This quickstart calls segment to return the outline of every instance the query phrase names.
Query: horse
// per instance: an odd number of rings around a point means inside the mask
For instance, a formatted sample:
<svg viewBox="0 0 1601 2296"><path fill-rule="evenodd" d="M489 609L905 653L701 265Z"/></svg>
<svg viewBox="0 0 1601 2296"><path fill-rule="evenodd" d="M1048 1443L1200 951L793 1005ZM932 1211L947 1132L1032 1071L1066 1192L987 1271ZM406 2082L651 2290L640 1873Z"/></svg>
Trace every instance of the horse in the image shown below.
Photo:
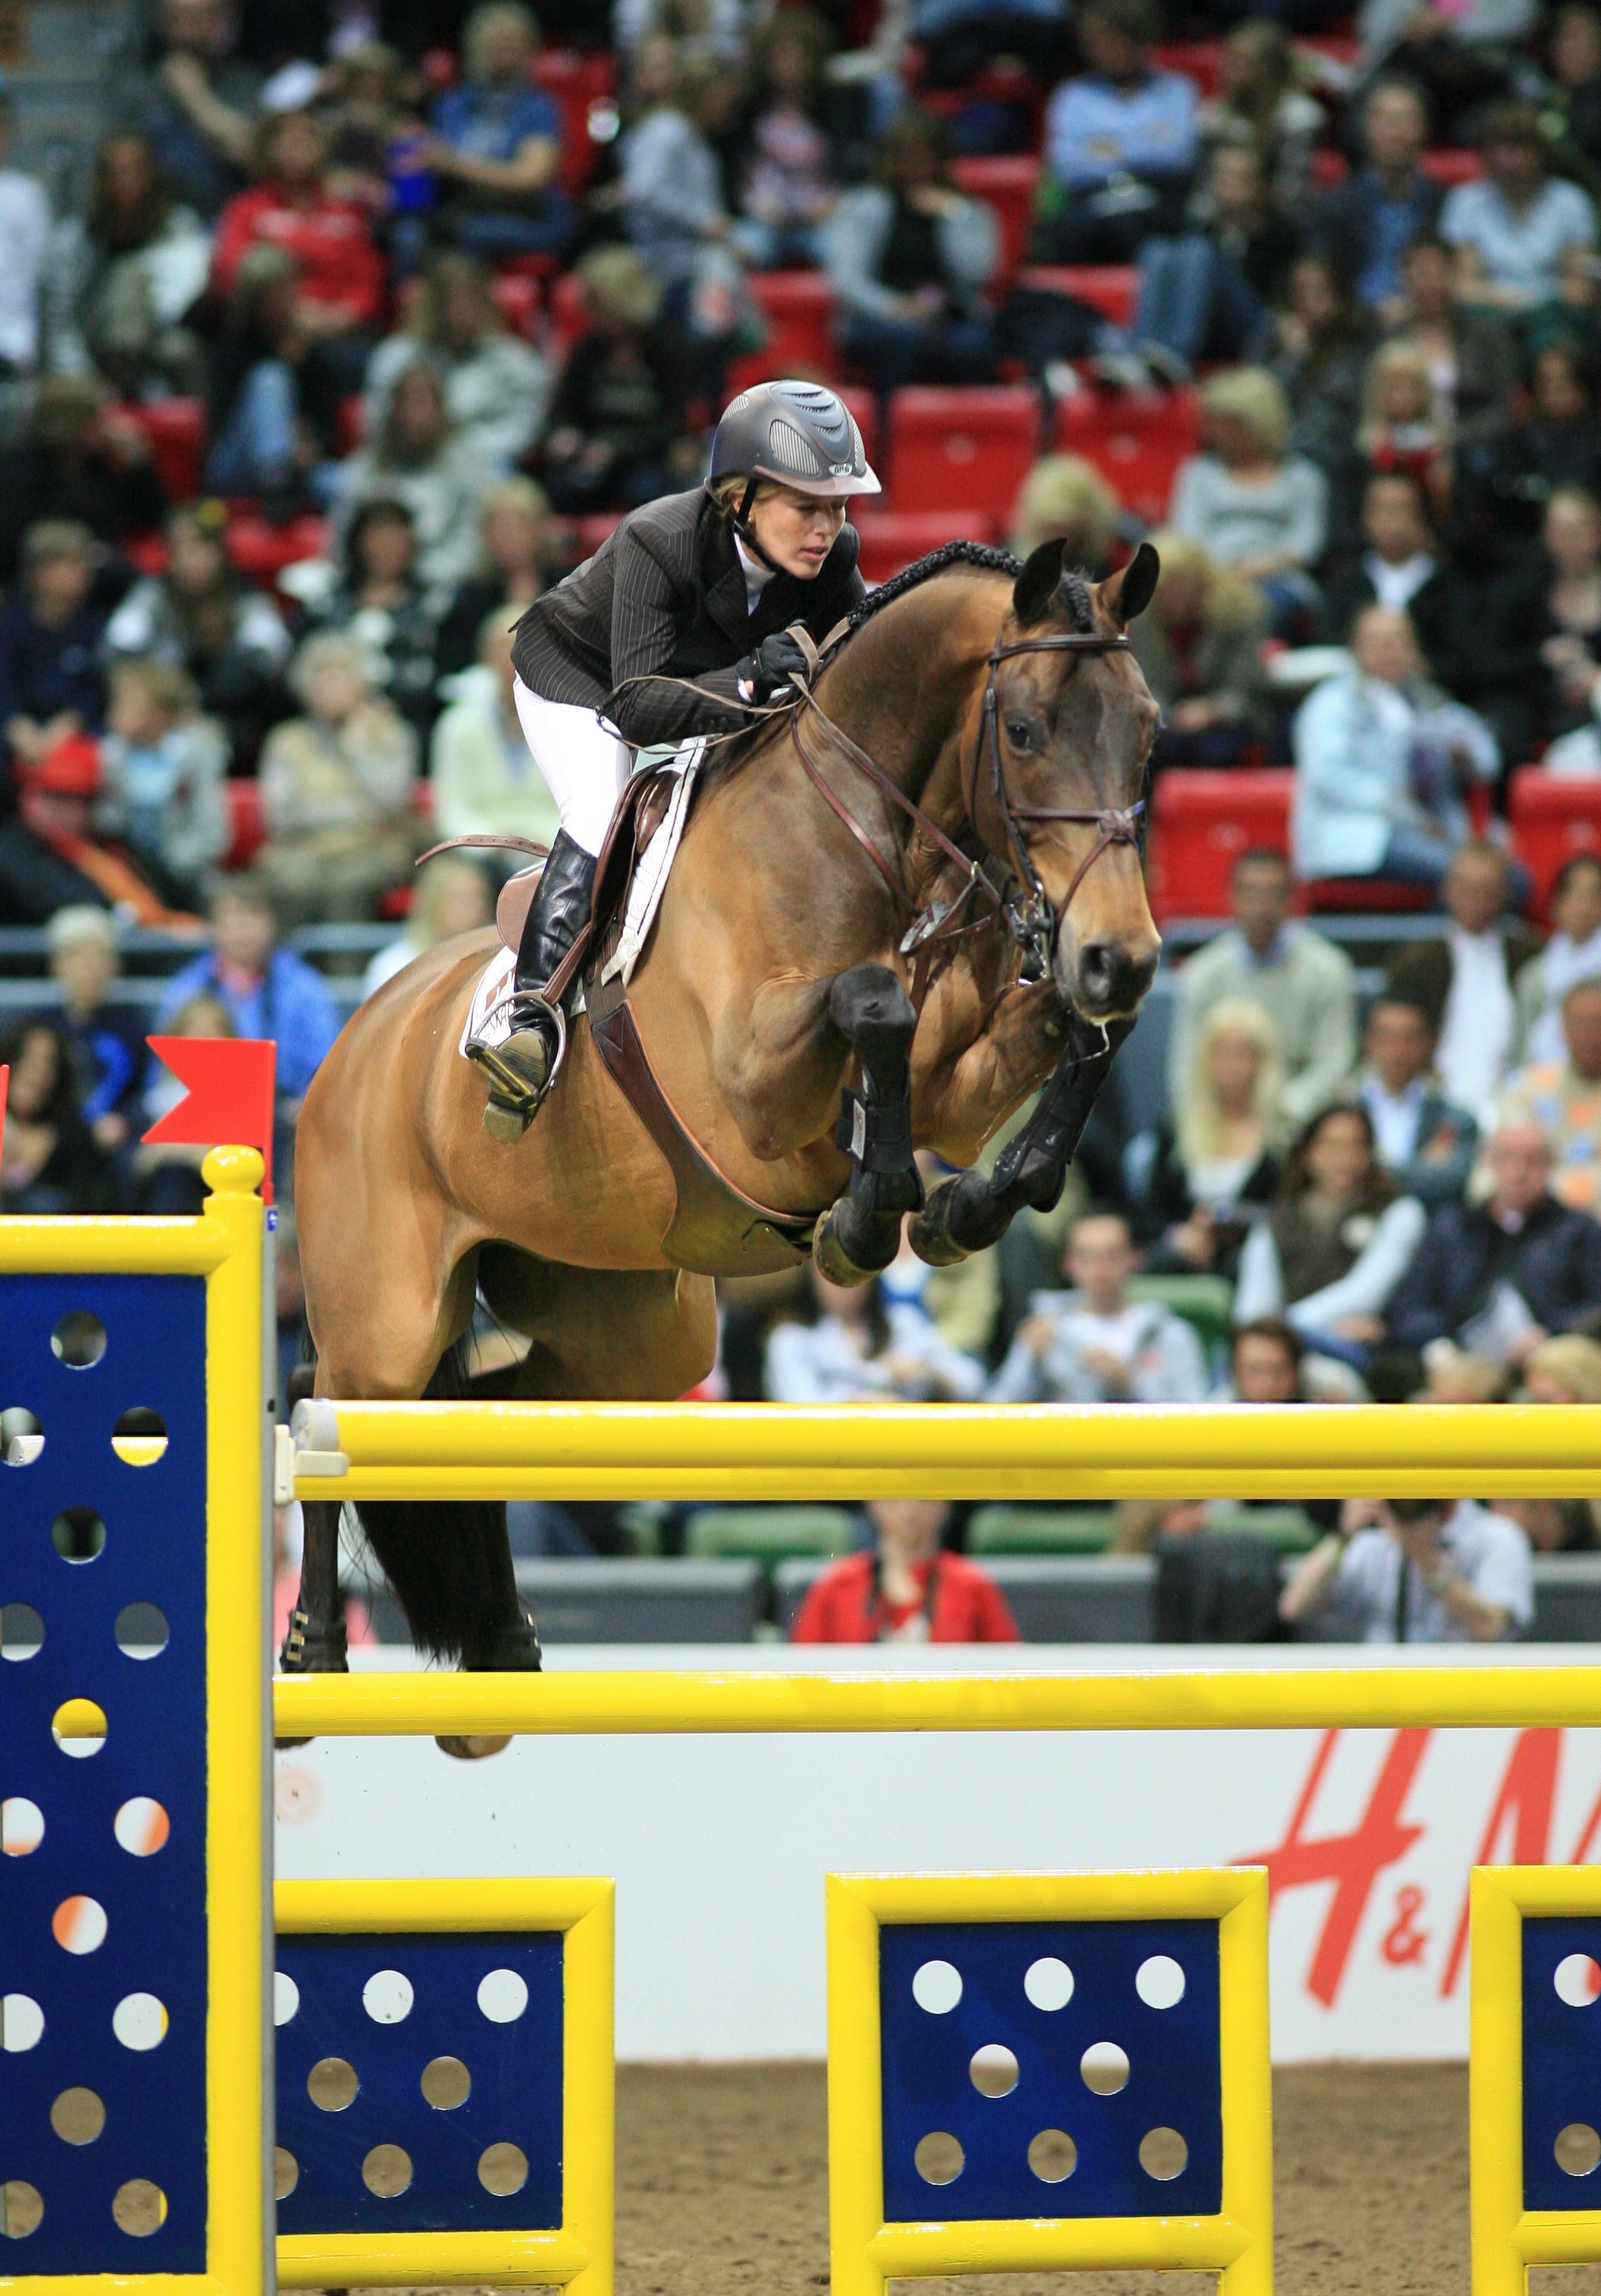
<svg viewBox="0 0 1601 2296"><path fill-rule="evenodd" d="M952 543L870 595L793 706L707 756L675 860L625 999L592 968L556 1088L516 1146L486 1138L482 1076L457 1051L470 997L496 943L483 932L450 942L411 964L353 1016L306 1095L296 1150L296 1207L317 1397L379 1399L490 1393L531 1398L674 1398L707 1375L715 1350L715 1277L815 1259L833 1281L861 1282L894 1259L908 1214L914 1249L937 1265L994 1242L1022 1205L1054 1203L1092 1099L1154 974L1160 945L1145 895L1139 827L1158 715L1126 636L1160 570L1148 545L1099 585L1067 569L1052 542L1023 564L987 546ZM361 1522L422 1647L475 1669L538 1667L537 1631L518 1601L502 1505L367 1505ZM289 1670L338 1670L347 1662L336 1574L339 1506L307 1503L301 1593L282 1658ZM469 1382L463 1343L478 1300L530 1346L513 1368ZM999 1127L1036 1093L1037 1108L987 1177L976 1160ZM913 1155L926 1146L960 1171L925 1201Z"/></svg>

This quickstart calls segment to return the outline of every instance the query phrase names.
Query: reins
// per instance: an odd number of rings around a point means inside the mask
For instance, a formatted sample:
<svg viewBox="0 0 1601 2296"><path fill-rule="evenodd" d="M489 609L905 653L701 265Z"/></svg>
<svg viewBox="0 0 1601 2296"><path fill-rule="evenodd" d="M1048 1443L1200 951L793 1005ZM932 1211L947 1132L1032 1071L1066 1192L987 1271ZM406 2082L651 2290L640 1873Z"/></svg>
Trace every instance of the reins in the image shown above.
<svg viewBox="0 0 1601 2296"><path fill-rule="evenodd" d="M1008 785L999 742L997 673L1001 661L1043 651L1092 655L1132 651L1127 634L1094 631L1058 632L1002 644L998 636L987 657L987 675L968 790L968 816L976 829L978 775L987 748L992 794L1022 891L1005 895L976 857L967 854L821 707L813 689L819 669L850 634L849 623L840 623L818 645L800 624L790 631L808 657L809 669L795 701L755 706L751 712L762 724L788 714L791 742L811 782L870 861L894 899L911 920L899 945L901 954L916 956L919 987L925 987L933 947L1001 921L1023 952L1022 978L1027 982L1045 978L1059 920L1033 864L1020 824L1050 821L1094 826L1098 836L1074 872L1060 907L1064 915L1090 870L1103 854L1119 845L1138 846L1145 800L1125 808L1074 808L1016 804ZM966 878L952 899L918 906L897 868L823 775L801 737L801 717L809 709L843 755L889 803L902 811ZM727 708L727 699L693 680L646 672L625 680L608 697L606 708L627 686L648 682L666 682ZM990 904L990 914L960 925L953 922L976 894ZM749 726L701 738L708 748L747 736Z"/></svg>

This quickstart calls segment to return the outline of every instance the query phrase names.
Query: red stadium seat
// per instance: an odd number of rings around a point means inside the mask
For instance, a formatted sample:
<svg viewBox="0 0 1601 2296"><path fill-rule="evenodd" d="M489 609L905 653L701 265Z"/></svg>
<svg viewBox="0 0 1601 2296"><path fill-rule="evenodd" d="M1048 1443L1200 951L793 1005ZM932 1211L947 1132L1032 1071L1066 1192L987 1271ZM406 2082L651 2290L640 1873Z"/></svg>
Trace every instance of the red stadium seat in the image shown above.
<svg viewBox="0 0 1601 2296"><path fill-rule="evenodd" d="M287 565L327 554L329 529L325 518L306 513L280 525L273 523L255 513L231 516L225 534L228 559L238 570L269 586Z"/></svg>
<svg viewBox="0 0 1601 2296"><path fill-rule="evenodd" d="M1466 149L1442 149L1424 151L1418 163L1422 172L1437 184L1451 186L1476 179L1483 173L1482 158L1477 151Z"/></svg>
<svg viewBox="0 0 1601 2296"><path fill-rule="evenodd" d="M1361 52L1361 42L1355 36L1334 34L1311 37L1297 42L1298 48L1341 70L1347 70L1357 63Z"/></svg>
<svg viewBox="0 0 1601 2296"><path fill-rule="evenodd" d="M232 841L224 863L225 868L233 870L247 868L265 840L260 783L254 778L229 778L225 784L232 831Z"/></svg>
<svg viewBox="0 0 1601 2296"><path fill-rule="evenodd" d="M151 403L122 406L118 411L137 424L149 439L155 466L169 496L175 500L189 500L199 495L202 486L207 427L205 403L200 399L175 398Z"/></svg>
<svg viewBox="0 0 1601 2296"><path fill-rule="evenodd" d="M759 350L731 361L726 377L730 396L759 381L791 375L829 379L836 370L833 330L834 293L827 274L813 270L747 273L746 283L769 324L768 340Z"/></svg>
<svg viewBox="0 0 1601 2296"><path fill-rule="evenodd" d="M1032 386L997 387L904 389L893 395L889 418L887 507L897 511L966 510L1007 517L1025 477L1039 455L1041 405Z"/></svg>
<svg viewBox="0 0 1601 2296"><path fill-rule="evenodd" d="M625 513L617 511L587 514L575 522L574 532L580 563L593 555L617 528Z"/></svg>
<svg viewBox="0 0 1601 2296"><path fill-rule="evenodd" d="M1217 40L1167 42L1154 46L1150 52L1152 62L1160 69L1182 74L1195 81L1201 96L1209 97L1215 94L1221 80L1224 44Z"/></svg>
<svg viewBox="0 0 1601 2296"><path fill-rule="evenodd" d="M1533 878L1535 912L1543 915L1548 906L1553 881L1563 864L1576 855L1601 852L1601 779L1550 776L1539 767L1526 766L1515 771L1509 780L1507 815L1515 850Z"/></svg>
<svg viewBox="0 0 1601 2296"><path fill-rule="evenodd" d="M151 531L126 538L120 546L124 554L143 577L159 578L167 571L168 555L165 536L160 531Z"/></svg>
<svg viewBox="0 0 1601 2296"><path fill-rule="evenodd" d="M1138 297L1139 275L1136 267L1118 266L1031 266L1018 275L1017 286L1070 295L1094 307L1115 324L1126 325L1131 322Z"/></svg>
<svg viewBox="0 0 1601 2296"><path fill-rule="evenodd" d="M1105 393L1084 391L1056 402L1055 444L1058 451L1079 455L1094 464L1128 508L1150 524L1164 520L1174 477L1180 463L1197 450L1199 441L1198 402L1193 390L1162 393Z"/></svg>
<svg viewBox="0 0 1601 2296"><path fill-rule="evenodd" d="M585 331L587 314L583 285L576 272L567 272L554 279L550 293L548 308L554 349L560 357Z"/></svg>
<svg viewBox="0 0 1601 2296"><path fill-rule="evenodd" d="M1025 259L1033 207L1041 166L1036 154L1005 156L958 158L952 165L952 177L958 187L970 197L984 200L996 210L1002 235L1002 261L1001 272L992 284L996 293L1003 291Z"/></svg>
<svg viewBox="0 0 1601 2296"><path fill-rule="evenodd" d="M1436 906L1432 891L1423 885L1392 882L1369 877L1312 879L1304 882L1297 906L1315 914L1361 913L1376 914L1422 912Z"/></svg>
<svg viewBox="0 0 1601 2296"><path fill-rule="evenodd" d="M876 468L878 446L877 398L870 390L860 385L837 385L837 395L856 421L868 462ZM883 470L878 469L878 475L883 480Z"/></svg>
<svg viewBox="0 0 1601 2296"><path fill-rule="evenodd" d="M867 583L877 585L888 580L905 567L955 537L991 544L997 539L996 521L984 512L901 512L857 508L852 521L861 538L860 570Z"/></svg>
<svg viewBox="0 0 1601 2296"><path fill-rule="evenodd" d="M598 161L605 142L617 133L617 117L611 103L617 79L616 55L609 49L585 53L546 47L535 59L531 76L535 83L557 99L562 112L562 152L559 176L564 189L575 196L584 190ZM596 135L597 127L609 132Z"/></svg>
<svg viewBox="0 0 1601 2296"><path fill-rule="evenodd" d="M1229 914L1229 879L1237 858L1248 849L1264 848L1287 855L1293 773L1287 768L1232 770L1171 770L1159 775L1155 784L1148 872L1152 912L1158 921L1173 917L1224 917Z"/></svg>

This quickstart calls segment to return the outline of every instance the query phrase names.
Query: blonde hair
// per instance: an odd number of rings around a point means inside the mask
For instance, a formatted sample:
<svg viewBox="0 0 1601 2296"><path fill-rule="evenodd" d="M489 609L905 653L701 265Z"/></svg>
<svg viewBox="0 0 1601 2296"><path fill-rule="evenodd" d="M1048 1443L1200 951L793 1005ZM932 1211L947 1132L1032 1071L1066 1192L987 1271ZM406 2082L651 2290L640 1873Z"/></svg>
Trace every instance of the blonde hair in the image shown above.
<svg viewBox="0 0 1601 2296"><path fill-rule="evenodd" d="M369 695L380 683L372 653L355 637L345 632L329 631L313 636L301 645L290 665L286 680L302 701L308 701L311 685L319 673L336 663L346 663L356 672Z"/></svg>
<svg viewBox="0 0 1601 2296"><path fill-rule="evenodd" d="M731 518L738 510L749 483L748 475L735 472L710 482L707 489L713 500L723 512ZM765 478L757 479L752 500L753 504L788 491L780 482Z"/></svg>
<svg viewBox="0 0 1601 2296"><path fill-rule="evenodd" d="M487 527L490 518L502 511L512 511L527 515L539 530L542 542L548 549L553 512L544 491L529 477L515 473L487 485L478 496L477 505L480 540L484 544L482 570L488 574L491 567L487 548Z"/></svg>
<svg viewBox="0 0 1601 2296"><path fill-rule="evenodd" d="M659 283L633 247L606 245L592 250L576 266L576 274L590 307L634 327L649 328L659 316L663 291Z"/></svg>
<svg viewBox="0 0 1601 2296"><path fill-rule="evenodd" d="M1020 488L1013 515L1013 549L1023 558L1045 541L1065 536L1085 559L1103 559L1115 536L1121 507L1118 498L1092 464L1080 455L1062 454L1044 456L1033 464Z"/></svg>
<svg viewBox="0 0 1601 2296"><path fill-rule="evenodd" d="M1211 1058L1219 1038L1226 1034L1241 1034L1254 1046L1259 1058L1252 1095L1252 1113L1267 1144L1277 1128L1278 1101L1284 1079L1280 1033L1268 1011L1254 998L1238 996L1222 999L1207 1012L1197 1034L1176 1125L1176 1141L1180 1160L1188 1168L1216 1160L1223 1153L1221 1113L1211 1079Z"/></svg>
<svg viewBox="0 0 1601 2296"><path fill-rule="evenodd" d="M1540 1343L1524 1360L1524 1371L1543 1370L1567 1386L1578 1402L1601 1405L1601 1343L1576 1332L1554 1336Z"/></svg>
<svg viewBox="0 0 1601 2296"><path fill-rule="evenodd" d="M127 688L143 689L147 701L157 709L167 710L182 718L192 715L199 708L199 693L192 680L183 668L148 657L120 657L111 664L107 679L112 693Z"/></svg>
<svg viewBox="0 0 1601 2296"><path fill-rule="evenodd" d="M437 923L436 910L440 896L452 882L471 880L485 899L485 923L490 922L494 910L485 873L479 864L460 854L437 854L422 865L414 876L411 938L420 941L426 933L425 947L437 945L441 936Z"/></svg>
<svg viewBox="0 0 1601 2296"><path fill-rule="evenodd" d="M1215 374L1204 384L1199 394L1202 411L1212 415L1237 421L1246 427L1259 452L1276 459L1283 455L1289 436L1292 420L1288 402L1281 385L1270 373L1261 367L1238 367Z"/></svg>
<svg viewBox="0 0 1601 2296"><path fill-rule="evenodd" d="M1164 527L1147 537L1159 555L1164 578L1193 578L1202 589L1204 622L1209 629L1246 629L1263 619L1262 594L1255 584L1212 556L1198 541L1176 529ZM1157 617L1161 619L1162 587L1159 583L1156 600Z"/></svg>
<svg viewBox="0 0 1601 2296"><path fill-rule="evenodd" d="M1389 420L1383 405L1385 387L1395 375L1409 373L1423 385L1423 403L1428 418L1434 419L1437 413L1430 365L1425 354L1416 344L1394 340L1381 347L1369 361L1364 376L1362 396L1362 420L1358 443L1367 452L1379 443Z"/></svg>

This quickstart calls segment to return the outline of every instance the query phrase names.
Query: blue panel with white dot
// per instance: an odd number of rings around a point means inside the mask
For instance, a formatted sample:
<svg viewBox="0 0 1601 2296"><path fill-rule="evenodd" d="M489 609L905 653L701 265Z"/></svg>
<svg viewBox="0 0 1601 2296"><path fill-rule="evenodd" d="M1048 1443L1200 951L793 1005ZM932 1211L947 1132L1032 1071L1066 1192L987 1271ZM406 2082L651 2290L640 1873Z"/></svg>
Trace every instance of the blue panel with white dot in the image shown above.
<svg viewBox="0 0 1601 2296"><path fill-rule="evenodd" d="M1523 1923L1523 2095L1524 2207L1530 2210L1601 2208L1601 1916L1525 1917Z"/></svg>
<svg viewBox="0 0 1601 2296"><path fill-rule="evenodd" d="M559 1932L281 1935L274 1984L278 2231L285 2234L559 2229L562 2222L563 1937Z"/></svg>
<svg viewBox="0 0 1601 2296"><path fill-rule="evenodd" d="M206 1317L204 1282L193 1276L0 1276L0 2276L201 2273L206 2263Z"/></svg>
<svg viewBox="0 0 1601 2296"><path fill-rule="evenodd" d="M889 2222L1216 2213L1221 2206L1222 2148L1218 1924L1215 1920L1168 1920L884 1924L879 1934L885 2220Z"/></svg>

